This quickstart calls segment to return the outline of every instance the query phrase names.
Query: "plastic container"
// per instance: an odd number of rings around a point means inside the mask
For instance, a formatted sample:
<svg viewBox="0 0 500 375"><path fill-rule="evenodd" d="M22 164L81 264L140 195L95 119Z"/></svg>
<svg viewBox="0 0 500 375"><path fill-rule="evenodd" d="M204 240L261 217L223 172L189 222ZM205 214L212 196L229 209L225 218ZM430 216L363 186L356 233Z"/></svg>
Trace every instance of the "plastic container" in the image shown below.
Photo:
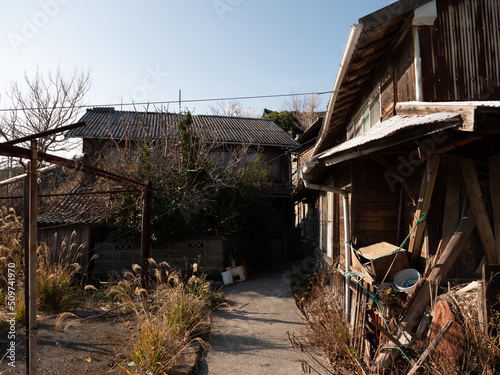
<svg viewBox="0 0 500 375"><path fill-rule="evenodd" d="M402 292L408 292L412 290L417 282L421 279L421 274L415 269L410 268L406 269L400 271L394 276L393 283L395 290Z"/></svg>
<svg viewBox="0 0 500 375"><path fill-rule="evenodd" d="M243 266L239 266L234 268L233 269L232 267L231 272L233 276L233 282L234 280L238 281L242 281L246 280L246 274L245 270Z"/></svg>
<svg viewBox="0 0 500 375"><path fill-rule="evenodd" d="M233 283L233 278L231 270L220 273L222 274L223 281L225 285L228 285Z"/></svg>

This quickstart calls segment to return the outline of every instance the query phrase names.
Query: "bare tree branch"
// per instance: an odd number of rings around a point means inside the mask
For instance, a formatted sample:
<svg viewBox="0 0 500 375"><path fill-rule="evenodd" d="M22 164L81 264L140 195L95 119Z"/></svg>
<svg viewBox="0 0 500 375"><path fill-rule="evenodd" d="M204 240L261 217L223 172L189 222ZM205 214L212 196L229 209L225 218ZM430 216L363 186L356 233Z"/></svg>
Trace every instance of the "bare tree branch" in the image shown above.
<svg viewBox="0 0 500 375"><path fill-rule="evenodd" d="M301 96L293 95L284 100L283 105L283 110L293 112L303 127L308 128L316 120L318 116L318 112L320 108L321 102L319 95L313 93L309 97L305 96Z"/></svg>
<svg viewBox="0 0 500 375"><path fill-rule="evenodd" d="M0 126L0 134L6 141L45 131L55 129L74 122L79 114L79 110L84 98L90 87L90 72L81 72L76 68L69 77L64 76L59 66L55 72L49 72L45 75L38 69L32 78L26 72L22 84L13 82L7 94L10 99L12 110L7 112L2 116ZM58 134L39 140L39 149L44 152L52 152L66 150L72 145L63 141L63 135Z"/></svg>
<svg viewBox="0 0 500 375"><path fill-rule="evenodd" d="M236 100L228 100L230 101L217 102L213 105L209 105L210 110L213 115L221 116L242 117L246 117L255 118L261 116L253 109L248 107L246 108L243 107L240 101Z"/></svg>

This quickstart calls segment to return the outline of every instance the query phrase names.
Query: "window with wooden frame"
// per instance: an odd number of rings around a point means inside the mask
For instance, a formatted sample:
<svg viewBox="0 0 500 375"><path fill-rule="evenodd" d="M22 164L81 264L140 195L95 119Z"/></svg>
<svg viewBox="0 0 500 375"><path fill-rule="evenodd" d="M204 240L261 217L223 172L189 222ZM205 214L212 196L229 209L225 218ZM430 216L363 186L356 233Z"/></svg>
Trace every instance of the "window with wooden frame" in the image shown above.
<svg viewBox="0 0 500 375"><path fill-rule="evenodd" d="M365 132L377 124L381 121L381 99L380 86L378 86L372 93L366 103L362 108L356 115L353 120L348 127L347 139L351 139L364 132Z"/></svg>

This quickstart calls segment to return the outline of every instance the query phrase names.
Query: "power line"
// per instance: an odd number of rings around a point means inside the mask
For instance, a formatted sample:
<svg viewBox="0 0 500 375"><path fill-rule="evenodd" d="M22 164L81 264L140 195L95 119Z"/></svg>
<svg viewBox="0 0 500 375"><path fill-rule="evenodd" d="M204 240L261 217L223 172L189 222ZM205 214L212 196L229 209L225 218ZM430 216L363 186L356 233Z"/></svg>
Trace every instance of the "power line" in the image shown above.
<svg viewBox="0 0 500 375"><path fill-rule="evenodd" d="M261 99L272 98L287 97L311 95L324 95L333 93L333 91L314 92L300 93L282 94L260 95L251 96L231 97L214 98L194 99L190 99L182 100L183 103L195 103L202 102L223 101L238 100ZM137 106L148 105L152 105L175 104L179 102L178 98L177 100L158 101L146 102L116 103L69 106L60 106L50 107L50 109L63 109L76 108L80 109L84 108L103 107ZM49 107L32 107L28 108L12 108L0 109L0 112L17 111L24 111L45 110Z"/></svg>

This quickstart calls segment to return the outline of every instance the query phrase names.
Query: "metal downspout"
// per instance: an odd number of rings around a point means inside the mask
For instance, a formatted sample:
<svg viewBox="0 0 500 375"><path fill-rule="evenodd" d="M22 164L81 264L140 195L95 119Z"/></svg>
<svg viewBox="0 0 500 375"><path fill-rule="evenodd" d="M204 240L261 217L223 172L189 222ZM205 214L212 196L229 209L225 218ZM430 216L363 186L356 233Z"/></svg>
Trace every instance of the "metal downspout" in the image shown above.
<svg viewBox="0 0 500 375"><path fill-rule="evenodd" d="M414 50L414 59L415 75L415 79L416 101L423 101L422 77L422 75L420 49L418 26L413 26L412 29L413 34Z"/></svg>
<svg viewBox="0 0 500 375"><path fill-rule="evenodd" d="M310 184L307 180L303 179L305 187L309 189L322 191L335 193L343 196L344 227L345 235L345 241L348 245L351 241L350 232L349 207L349 198L347 190L334 188L328 186L315 184ZM350 280L349 276L345 276L345 318L347 323L350 323L351 295L350 286ZM345 271L347 274L350 270L351 258L351 249L346 246L345 257Z"/></svg>

